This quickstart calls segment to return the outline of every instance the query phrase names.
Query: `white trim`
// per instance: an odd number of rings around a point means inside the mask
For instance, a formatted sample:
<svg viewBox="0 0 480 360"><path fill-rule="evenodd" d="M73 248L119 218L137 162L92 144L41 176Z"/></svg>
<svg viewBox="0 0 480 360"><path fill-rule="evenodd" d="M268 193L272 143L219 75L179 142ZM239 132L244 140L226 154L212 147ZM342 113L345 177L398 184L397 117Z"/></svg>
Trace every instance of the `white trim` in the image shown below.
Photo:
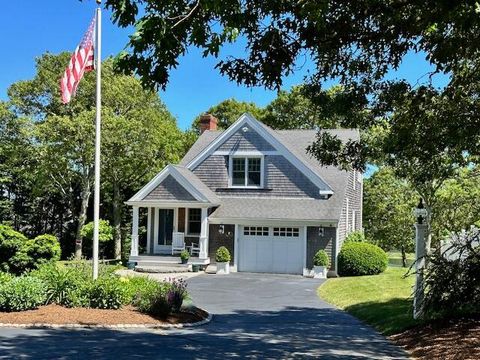
<svg viewBox="0 0 480 360"><path fill-rule="evenodd" d="M174 165L169 164L148 183L129 200L125 203L128 205L135 202L142 201L152 191L164 180L170 175L182 186L198 201L201 202L210 203L210 201L196 188L176 169Z"/></svg>
<svg viewBox="0 0 480 360"><path fill-rule="evenodd" d="M228 187L234 189L238 188L239 189L263 189L264 187L265 169L265 165L264 156L260 154L261 155L238 155L236 154L229 157L228 182ZM248 159L252 159L250 158L260 159L260 185L247 185L248 177ZM245 171L244 185L233 185L233 159L235 158L244 159Z"/></svg>
<svg viewBox="0 0 480 360"><path fill-rule="evenodd" d="M153 208L148 207L147 210L147 249L146 253L148 254L150 252L151 236L152 238L151 229L151 225L152 221L151 216L151 209Z"/></svg>
<svg viewBox="0 0 480 360"><path fill-rule="evenodd" d="M239 256L238 243L240 227L238 224L235 224L234 233L234 266L237 270L238 272Z"/></svg>
<svg viewBox="0 0 480 360"><path fill-rule="evenodd" d="M212 155L225 156L253 156L280 155L280 154L277 150L272 151L244 150L217 150L212 153Z"/></svg>
<svg viewBox="0 0 480 360"><path fill-rule="evenodd" d="M194 202L172 201L148 200L138 201L128 201L124 203L129 206L148 207L154 207L170 209L178 207L203 208L221 205L217 204L198 202Z"/></svg>
<svg viewBox="0 0 480 360"><path fill-rule="evenodd" d="M310 226L315 226L336 227L339 220L320 220L322 219L315 220L293 219L288 219L258 218L254 219L250 218L209 218L209 224L232 224L258 226L263 226L297 227L305 225Z"/></svg>
<svg viewBox="0 0 480 360"><path fill-rule="evenodd" d="M296 156L275 137L268 132L252 115L245 113L239 119L220 135L208 146L204 149L193 159L186 165L187 169L193 170L210 155L224 142L232 135L246 125L248 125L268 142L293 165L312 181L319 189L333 191L329 184L325 180L312 170L309 166Z"/></svg>
<svg viewBox="0 0 480 360"><path fill-rule="evenodd" d="M159 209L160 208L156 207L154 209L154 235L153 242L154 240L153 247L153 254L157 253L157 250L160 245L158 244L159 232Z"/></svg>
<svg viewBox="0 0 480 360"><path fill-rule="evenodd" d="M303 226L302 243L303 241L303 272L304 274L307 268L307 226Z"/></svg>
<svg viewBox="0 0 480 360"><path fill-rule="evenodd" d="M186 208L185 211L185 236L192 237L200 237L201 233L189 233L188 225L189 217L189 213L191 208ZM206 211L206 208L201 208L200 223L201 225L202 223L202 210L205 209Z"/></svg>

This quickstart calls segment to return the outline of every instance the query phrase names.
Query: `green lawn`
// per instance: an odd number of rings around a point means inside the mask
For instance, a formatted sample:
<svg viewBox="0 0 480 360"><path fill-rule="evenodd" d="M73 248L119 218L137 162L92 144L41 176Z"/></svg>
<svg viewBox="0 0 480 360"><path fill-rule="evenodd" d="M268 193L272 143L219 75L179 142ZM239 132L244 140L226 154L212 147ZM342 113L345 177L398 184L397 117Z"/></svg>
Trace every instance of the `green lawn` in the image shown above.
<svg viewBox="0 0 480 360"><path fill-rule="evenodd" d="M389 266L402 266L402 261L401 252L397 251L390 251L386 254L388 254L389 264ZM415 254L413 253L407 253L407 266L409 266L414 262L415 258Z"/></svg>
<svg viewBox="0 0 480 360"><path fill-rule="evenodd" d="M379 275L355 277L332 278L327 280L318 290L318 294L321 298L369 324L385 335L389 335L397 333L416 324L412 317L412 303L411 299L412 287L414 280L414 276L403 277L407 270L403 268L388 267L385 272Z"/></svg>

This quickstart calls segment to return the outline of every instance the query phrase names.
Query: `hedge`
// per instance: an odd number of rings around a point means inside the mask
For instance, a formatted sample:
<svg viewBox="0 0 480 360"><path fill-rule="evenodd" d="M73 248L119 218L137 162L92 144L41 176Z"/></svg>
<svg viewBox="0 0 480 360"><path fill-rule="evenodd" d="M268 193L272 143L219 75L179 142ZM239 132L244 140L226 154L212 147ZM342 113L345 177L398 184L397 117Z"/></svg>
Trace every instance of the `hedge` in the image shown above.
<svg viewBox="0 0 480 360"><path fill-rule="evenodd" d="M352 276L373 275L381 273L386 270L388 262L387 254L379 247L370 243L358 242L351 242L344 244L338 256L338 271L340 276Z"/></svg>

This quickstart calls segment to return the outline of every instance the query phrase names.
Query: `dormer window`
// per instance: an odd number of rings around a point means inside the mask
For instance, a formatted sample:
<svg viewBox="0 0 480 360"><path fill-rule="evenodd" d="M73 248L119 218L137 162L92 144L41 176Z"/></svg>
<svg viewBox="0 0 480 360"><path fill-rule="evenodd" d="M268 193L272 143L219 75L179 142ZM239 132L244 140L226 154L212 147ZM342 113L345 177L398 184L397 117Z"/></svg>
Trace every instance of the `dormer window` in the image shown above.
<svg viewBox="0 0 480 360"><path fill-rule="evenodd" d="M263 187L263 156L232 156L230 159L230 187L255 188L259 188Z"/></svg>

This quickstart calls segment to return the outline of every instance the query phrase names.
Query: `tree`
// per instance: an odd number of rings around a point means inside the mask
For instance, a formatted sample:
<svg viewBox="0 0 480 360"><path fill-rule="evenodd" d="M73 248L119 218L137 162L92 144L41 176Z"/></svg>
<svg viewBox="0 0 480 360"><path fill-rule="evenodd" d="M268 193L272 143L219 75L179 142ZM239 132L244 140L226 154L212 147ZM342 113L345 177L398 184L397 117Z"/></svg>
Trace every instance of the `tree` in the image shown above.
<svg viewBox="0 0 480 360"><path fill-rule="evenodd" d="M387 251L395 249L401 251L403 267L407 267L406 256L407 252L412 252L414 249L414 241L415 235L413 225L414 220L413 213L416 204L417 196L415 192L407 182L396 177L392 169L386 168L382 168L364 181L364 225L366 237Z"/></svg>
<svg viewBox="0 0 480 360"><path fill-rule="evenodd" d="M31 80L18 82L10 87L9 94L14 111L33 120L35 125L35 146L38 150L40 165L37 172L37 182L41 188L52 190L68 203L75 225L75 250L77 258L82 255L82 239L81 230L87 219L89 202L93 183L94 128L95 106L95 78L93 73L87 73L71 103L63 105L60 100L58 81L70 56L67 52L56 56L48 53L37 59L37 75ZM111 205L115 244L114 256L119 258L121 247L121 224L123 220L123 202L137 188L168 162L176 162L182 154L184 137L177 127L175 121L155 93L142 88L139 81L133 77L113 74L112 60L108 60L103 63L102 132L102 165L104 200Z"/></svg>
<svg viewBox="0 0 480 360"><path fill-rule="evenodd" d="M256 104L249 102L238 101L232 98L230 99L224 100L218 104L211 107L204 112L210 114L211 114L218 119L218 130L225 130L233 123L244 113L248 112L261 121L265 115L265 109L259 108ZM198 132L199 126L199 122L201 115L198 115L194 120L192 125L193 131Z"/></svg>

